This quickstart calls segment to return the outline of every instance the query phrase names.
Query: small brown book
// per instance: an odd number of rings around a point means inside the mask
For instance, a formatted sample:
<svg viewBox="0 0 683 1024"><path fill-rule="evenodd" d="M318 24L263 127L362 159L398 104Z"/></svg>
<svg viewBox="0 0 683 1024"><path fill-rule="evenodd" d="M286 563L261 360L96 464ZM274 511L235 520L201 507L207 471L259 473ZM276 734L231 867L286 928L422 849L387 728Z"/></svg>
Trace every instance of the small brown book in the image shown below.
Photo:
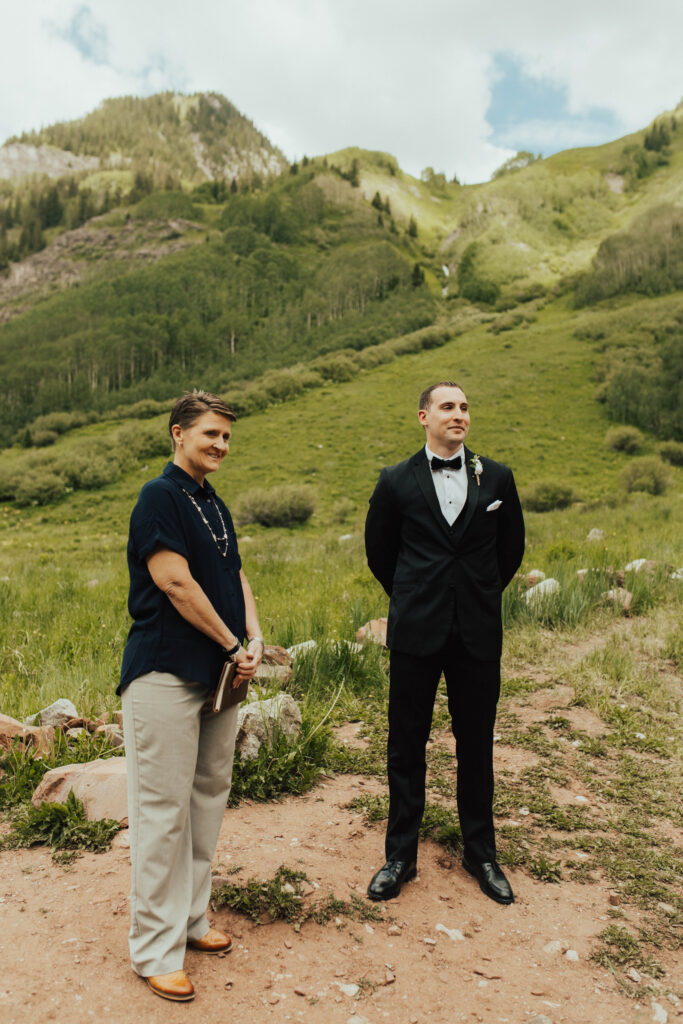
<svg viewBox="0 0 683 1024"><path fill-rule="evenodd" d="M213 712L219 712L242 702L247 695L249 680L245 680L237 686L233 686L237 668L237 664L232 661L226 661L221 672L213 703Z"/></svg>

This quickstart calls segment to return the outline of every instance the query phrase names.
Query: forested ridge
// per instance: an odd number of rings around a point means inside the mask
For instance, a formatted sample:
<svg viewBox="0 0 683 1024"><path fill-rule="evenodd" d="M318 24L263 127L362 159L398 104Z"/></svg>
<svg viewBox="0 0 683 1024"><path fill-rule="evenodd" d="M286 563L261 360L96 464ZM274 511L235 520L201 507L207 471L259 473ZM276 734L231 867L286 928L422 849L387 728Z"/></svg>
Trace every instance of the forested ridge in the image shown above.
<svg viewBox="0 0 683 1024"><path fill-rule="evenodd" d="M495 333L533 322L540 307L553 302L590 310L630 295L657 296L680 292L683 281L683 110L661 116L640 133L595 149L568 151L545 160L523 153L503 165L488 184L465 187L428 167L417 180L403 173L390 155L353 149L288 165L265 137L224 98L212 93L189 97L168 93L154 97L111 100L83 119L22 136L18 141L100 158L100 170L0 181L0 286L7 298L0 325L0 443L48 444L60 433L40 425L49 416L100 416L146 400L164 400L193 383L231 392L269 371L303 364L339 350L362 351L436 322L455 323L470 306L489 319ZM664 437L680 437L680 418L674 413L682 359L680 321L677 315L646 333L625 325L628 345L609 338L610 359L604 362L598 396L617 420L637 406L642 426ZM58 238L62 243L56 271L41 287L40 258L51 253ZM648 378L648 402L636 401L634 367ZM71 269L61 283L58 271L62 257ZM655 418L644 410L654 403L662 409ZM99 247L89 238L99 233L108 243ZM34 274L34 288L19 287Z"/></svg>

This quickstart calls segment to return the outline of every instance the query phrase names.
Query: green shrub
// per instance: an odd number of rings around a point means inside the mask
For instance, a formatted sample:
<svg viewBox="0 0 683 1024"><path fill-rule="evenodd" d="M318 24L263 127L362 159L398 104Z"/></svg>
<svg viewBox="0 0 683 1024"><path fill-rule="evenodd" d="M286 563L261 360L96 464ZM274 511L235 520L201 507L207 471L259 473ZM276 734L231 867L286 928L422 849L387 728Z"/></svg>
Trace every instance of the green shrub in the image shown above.
<svg viewBox="0 0 683 1024"><path fill-rule="evenodd" d="M655 495L663 493L669 484L669 472L661 460L652 456L645 456L632 461L622 472L621 479L624 486L628 492L640 491Z"/></svg>
<svg viewBox="0 0 683 1024"><path fill-rule="evenodd" d="M27 506L32 504L43 505L49 504L58 500L64 495L66 486L64 478L52 469L42 468L27 471L17 483L14 488L15 503L20 506Z"/></svg>
<svg viewBox="0 0 683 1024"><path fill-rule="evenodd" d="M240 523L258 523L267 527L290 527L306 522L311 516L315 507L314 495L308 488L291 485L270 490L260 489L254 490L244 495L238 505L236 516Z"/></svg>
<svg viewBox="0 0 683 1024"><path fill-rule="evenodd" d="M675 441L668 441L658 446L657 452L661 458L672 465L677 466L683 466L683 443Z"/></svg>
<svg viewBox="0 0 683 1024"><path fill-rule="evenodd" d="M235 755L229 805L236 806L243 799L266 801L275 799L286 793L300 794L310 789L323 771L330 739L329 730L317 728L305 713L302 731L298 739L289 741L276 726L271 744L262 744L255 758L243 759L238 751Z"/></svg>
<svg viewBox="0 0 683 1024"><path fill-rule="evenodd" d="M59 435L56 431L50 430L34 430L31 435L32 444L36 447L46 447L52 445L57 439Z"/></svg>
<svg viewBox="0 0 683 1024"><path fill-rule="evenodd" d="M605 436L605 443L608 448L614 451L619 451L629 454L633 454L641 448L644 439L641 431L634 427L622 426L609 429Z"/></svg>
<svg viewBox="0 0 683 1024"><path fill-rule="evenodd" d="M522 490L521 500L524 507L528 510L538 512L544 512L568 507L574 500L574 494L570 487L563 483L539 481Z"/></svg>
<svg viewBox="0 0 683 1024"><path fill-rule="evenodd" d="M156 192L143 198L133 209L133 218L141 220L156 219L179 218L190 220L203 220L203 213L200 208L196 206L188 196L179 192Z"/></svg>

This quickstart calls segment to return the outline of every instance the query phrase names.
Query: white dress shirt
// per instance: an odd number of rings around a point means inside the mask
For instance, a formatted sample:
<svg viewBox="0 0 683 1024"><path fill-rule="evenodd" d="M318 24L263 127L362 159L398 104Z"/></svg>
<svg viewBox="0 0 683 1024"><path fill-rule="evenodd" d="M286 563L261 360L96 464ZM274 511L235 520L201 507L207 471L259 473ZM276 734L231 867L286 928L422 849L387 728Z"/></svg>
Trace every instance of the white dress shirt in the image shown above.
<svg viewBox="0 0 683 1024"><path fill-rule="evenodd" d="M454 523L466 502L468 485L464 445L447 461L461 457L461 469L441 470L431 473L442 514L450 526ZM430 449L428 445L425 445L425 451L431 467L431 459L437 456Z"/></svg>

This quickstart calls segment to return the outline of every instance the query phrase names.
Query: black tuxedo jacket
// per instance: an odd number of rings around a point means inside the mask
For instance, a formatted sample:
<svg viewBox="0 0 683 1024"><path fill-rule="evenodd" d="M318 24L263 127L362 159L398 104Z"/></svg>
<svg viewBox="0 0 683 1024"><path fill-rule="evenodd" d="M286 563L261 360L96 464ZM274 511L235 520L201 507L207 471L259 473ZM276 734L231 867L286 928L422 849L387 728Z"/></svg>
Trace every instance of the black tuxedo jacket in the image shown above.
<svg viewBox="0 0 683 1024"><path fill-rule="evenodd" d="M387 644L392 650L424 656L437 652L444 645L456 622L463 642L470 655L479 660L498 660L502 644L501 595L521 563L524 549L524 526L522 512L511 469L504 465L480 456L483 469L478 484L472 467L473 453L465 447L468 487L466 506L451 527L441 511L424 447L408 460L382 470L370 503L365 532L367 558L370 569L390 597Z"/></svg>

